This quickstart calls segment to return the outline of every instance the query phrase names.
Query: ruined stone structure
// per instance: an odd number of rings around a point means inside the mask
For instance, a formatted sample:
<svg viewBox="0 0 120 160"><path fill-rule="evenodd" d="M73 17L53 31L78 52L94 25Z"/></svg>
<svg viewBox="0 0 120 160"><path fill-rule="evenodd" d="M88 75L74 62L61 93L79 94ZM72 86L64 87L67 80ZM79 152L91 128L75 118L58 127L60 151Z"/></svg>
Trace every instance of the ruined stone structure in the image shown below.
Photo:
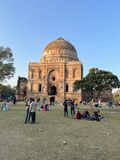
<svg viewBox="0 0 120 160"><path fill-rule="evenodd" d="M58 38L58 39L48 44L45 48L42 56L39 63L33 62L34 63L29 63L28 75L27 92L27 98L32 97L38 98L42 98L42 100L45 96L47 100L52 101L56 100L54 101L62 102L64 99L69 98L81 98L81 96L80 92L74 92L73 89L73 84L75 80L81 80L81 79L83 75L83 68L82 64L79 60L77 54L77 52L75 48L71 43L67 41L62 38Z"/></svg>
<svg viewBox="0 0 120 160"><path fill-rule="evenodd" d="M110 100L110 99L114 99L113 98L112 90L106 90L103 92L101 92L101 94L99 98L94 100L97 101L98 101L100 98L102 102L106 102ZM89 99L89 95L86 93L82 92L82 99L83 101L87 101L88 103Z"/></svg>
<svg viewBox="0 0 120 160"><path fill-rule="evenodd" d="M16 99L19 100L24 100L26 98L27 92L27 79L24 77L20 77L19 75L16 88Z"/></svg>

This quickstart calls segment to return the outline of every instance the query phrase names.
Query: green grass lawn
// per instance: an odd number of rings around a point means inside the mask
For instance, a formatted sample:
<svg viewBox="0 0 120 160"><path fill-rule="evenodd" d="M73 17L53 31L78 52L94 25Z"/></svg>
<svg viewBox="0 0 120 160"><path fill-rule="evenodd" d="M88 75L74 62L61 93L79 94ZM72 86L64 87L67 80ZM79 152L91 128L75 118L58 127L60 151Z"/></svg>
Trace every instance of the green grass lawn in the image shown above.
<svg viewBox="0 0 120 160"><path fill-rule="evenodd" d="M105 108L102 109L102 114L105 118L100 122L81 120L77 120L70 117L66 118L63 117L63 106L55 106L51 108L51 111L47 112L37 111L36 116L36 124L24 124L25 114L25 104L19 103L14 106L11 106L9 111L5 112L0 110L0 160L120 160L120 108L111 109ZM80 109L80 111L84 111L87 106L83 107L83 105ZM64 140L67 144L62 144Z"/></svg>

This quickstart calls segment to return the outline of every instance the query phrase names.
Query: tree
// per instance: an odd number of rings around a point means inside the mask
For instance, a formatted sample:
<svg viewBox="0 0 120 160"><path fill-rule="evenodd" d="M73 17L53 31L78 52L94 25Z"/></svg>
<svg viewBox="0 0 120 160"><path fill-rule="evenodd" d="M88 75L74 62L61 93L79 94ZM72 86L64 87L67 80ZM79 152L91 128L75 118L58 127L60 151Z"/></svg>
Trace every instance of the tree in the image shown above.
<svg viewBox="0 0 120 160"><path fill-rule="evenodd" d="M113 95L113 98L115 102L115 103L120 103L120 90L116 91ZM119 105L120 105L120 104L119 104Z"/></svg>
<svg viewBox="0 0 120 160"><path fill-rule="evenodd" d="M15 73L15 69L13 65L14 60L12 52L10 48L6 48L0 47L0 82L2 82L7 79L11 79L9 78L13 77L14 73Z"/></svg>
<svg viewBox="0 0 120 160"><path fill-rule="evenodd" d="M12 87L9 85L5 86L7 85L4 85L0 84L0 99L6 99L11 97L12 98L16 97L15 96L15 91L16 91L14 87Z"/></svg>
<svg viewBox="0 0 120 160"><path fill-rule="evenodd" d="M81 80L76 80L74 83L74 90L76 91L80 89L81 89L83 93L87 94L89 96L89 100L92 100L94 98L96 99L100 97L100 96L103 91L110 90L114 88L119 88L120 86L120 82L117 76L114 75L110 72L102 70L100 70L97 68L92 68L91 70L90 68L88 75Z"/></svg>

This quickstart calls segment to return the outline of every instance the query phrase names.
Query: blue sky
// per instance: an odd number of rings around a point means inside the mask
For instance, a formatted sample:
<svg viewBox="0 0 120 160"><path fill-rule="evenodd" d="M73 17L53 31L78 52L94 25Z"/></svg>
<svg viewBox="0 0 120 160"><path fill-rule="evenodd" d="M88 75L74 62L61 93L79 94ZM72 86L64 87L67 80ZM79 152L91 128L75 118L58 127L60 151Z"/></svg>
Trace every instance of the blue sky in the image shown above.
<svg viewBox="0 0 120 160"><path fill-rule="evenodd" d="M29 62L39 62L41 56L43 52L45 46L50 42L58 38L58 37L62 37L67 40L71 42L75 47L78 53L78 56L84 67L84 76L87 74L89 69L93 67L97 67L101 69L107 70L118 76L120 79L120 74L119 70L120 66L120 16L120 0L0 0L0 46L9 47L13 50L14 62L16 68L16 72L14 78L7 82L15 87L18 76L23 76L28 77L28 66Z"/></svg>

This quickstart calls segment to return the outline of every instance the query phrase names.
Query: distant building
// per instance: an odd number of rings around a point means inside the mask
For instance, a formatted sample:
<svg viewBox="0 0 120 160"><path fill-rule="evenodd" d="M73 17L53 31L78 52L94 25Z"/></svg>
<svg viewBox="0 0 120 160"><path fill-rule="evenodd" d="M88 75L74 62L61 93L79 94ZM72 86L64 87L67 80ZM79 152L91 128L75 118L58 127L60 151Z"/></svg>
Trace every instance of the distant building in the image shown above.
<svg viewBox="0 0 120 160"><path fill-rule="evenodd" d="M112 88L111 90L107 90L101 93L101 97L100 95L102 101L105 102L111 100L109 99L113 99Z"/></svg>
<svg viewBox="0 0 120 160"><path fill-rule="evenodd" d="M24 100L26 98L27 94L27 82L28 80L24 77L20 77L19 75L16 88L16 99L19 100Z"/></svg>
<svg viewBox="0 0 120 160"><path fill-rule="evenodd" d="M62 38L58 38L58 39L48 44L45 48L42 56L39 63L34 62L29 64L28 77L27 93L27 97L38 97L42 98L46 97L49 101L55 100L56 101L62 101L67 98L80 98L81 96L80 92L74 92L73 89L73 84L75 80L81 80L81 79L83 75L83 68L82 64L79 60L77 54L77 52L75 48L71 43L67 41Z"/></svg>
<svg viewBox="0 0 120 160"><path fill-rule="evenodd" d="M97 101L100 99L101 99L101 102L106 102L110 100L110 99L114 99L113 98L112 90L105 90L103 93L102 91L100 97L97 97L99 98L94 100ZM89 101L90 99L89 100L89 95L86 93L82 92L82 100L85 101Z"/></svg>
<svg viewBox="0 0 120 160"><path fill-rule="evenodd" d="M75 48L71 43L67 41L62 38L58 38L58 39L54 41L49 43L45 48L42 56L39 63L35 62L29 63L28 70L28 79L27 79L23 77L18 77L18 80L16 92L16 99L19 100L23 100L26 98L31 98L33 97L37 99L38 98L42 99L42 101L45 97L49 102L54 101L63 102L63 100L68 99L68 98L81 100L84 99L84 100L88 98L87 95L82 94L79 90L79 92L75 92L73 89L73 84L75 80L81 80L83 77L83 66L81 62L78 57L77 52ZM102 100L106 101L112 98L113 98L112 91L110 90L111 91L107 91L102 94L101 95Z"/></svg>

